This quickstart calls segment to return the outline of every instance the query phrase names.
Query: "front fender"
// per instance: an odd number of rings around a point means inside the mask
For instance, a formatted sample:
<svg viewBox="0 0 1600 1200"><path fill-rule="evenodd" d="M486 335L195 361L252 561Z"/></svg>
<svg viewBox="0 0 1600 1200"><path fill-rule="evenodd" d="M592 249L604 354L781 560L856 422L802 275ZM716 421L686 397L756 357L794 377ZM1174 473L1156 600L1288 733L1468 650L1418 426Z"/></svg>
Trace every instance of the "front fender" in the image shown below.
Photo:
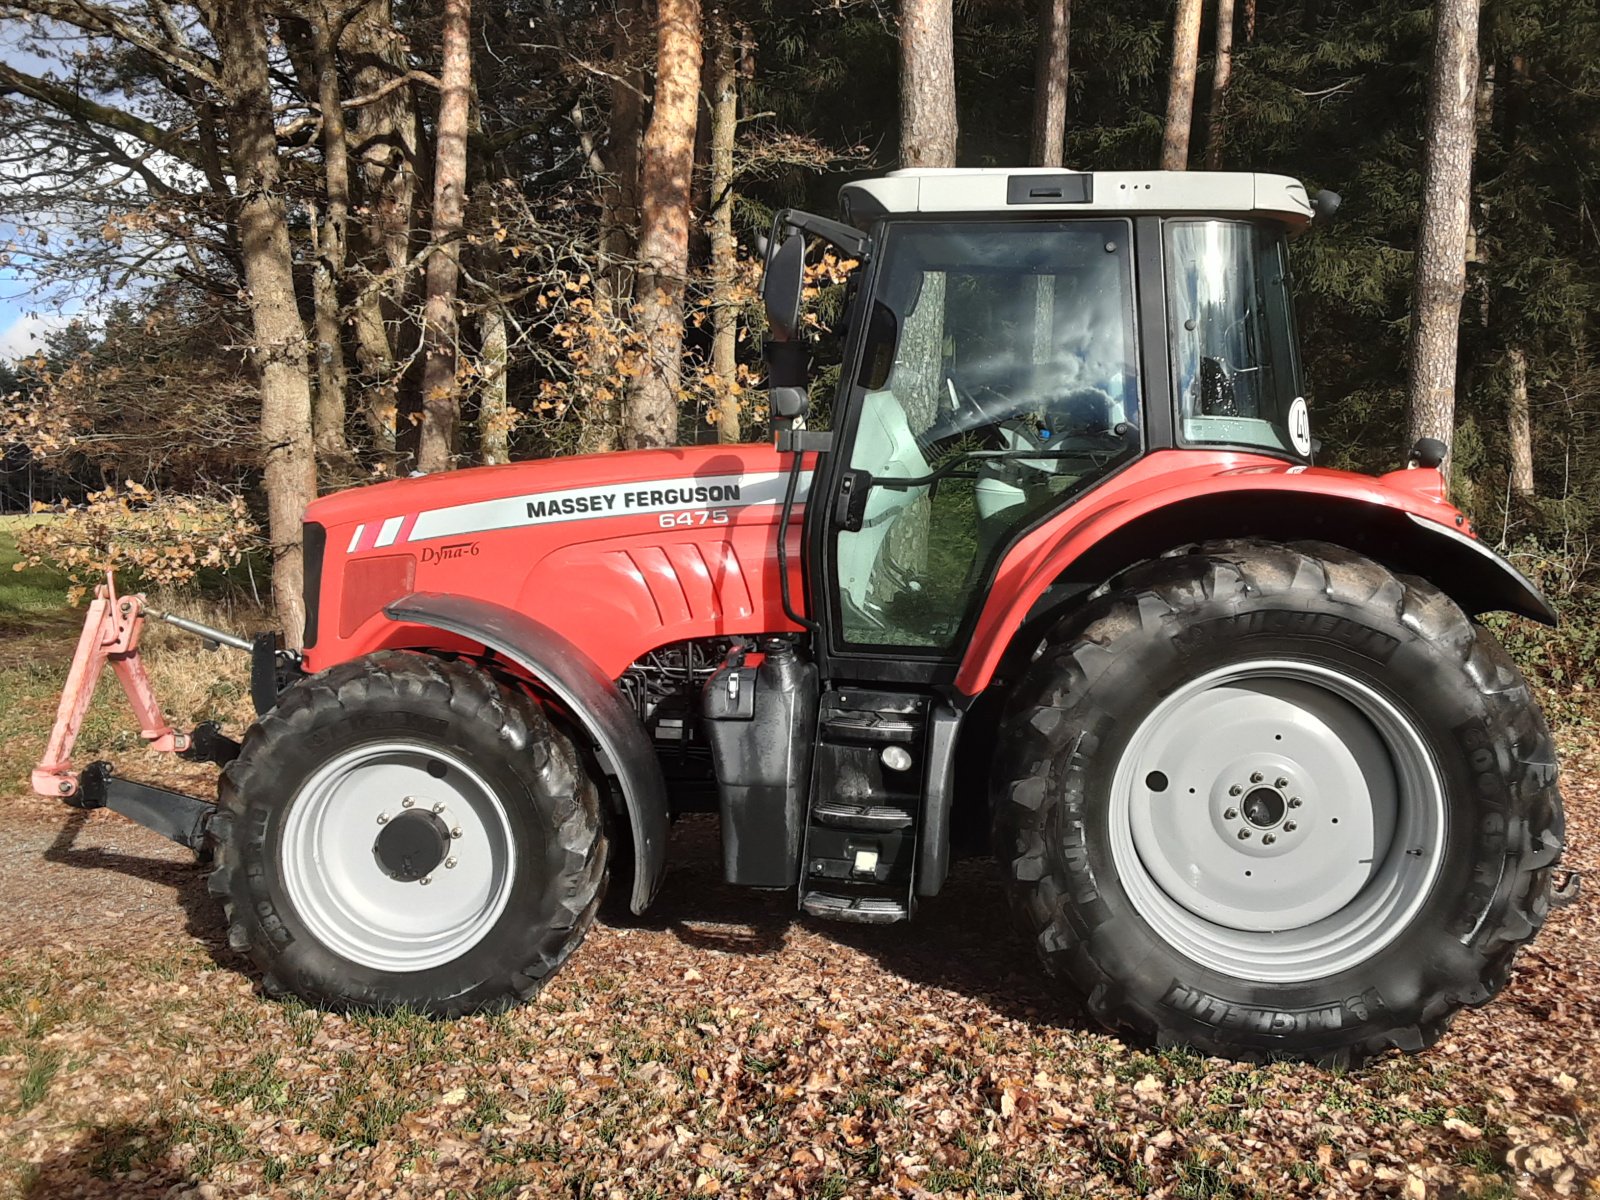
<svg viewBox="0 0 1600 1200"><path fill-rule="evenodd" d="M1554 625L1557 615L1535 586L1506 560L1472 536L1465 517L1441 499L1437 472L1422 469L1380 477L1289 465L1277 460L1231 452L1181 451L1152 454L1028 532L1005 555L955 679L957 690L972 697L987 688L1020 630L1081 599L1128 567L1190 544L1249 536L1284 542L1316 540L1345 546L1401 573L1425 577L1473 615L1501 609Z"/></svg>
<svg viewBox="0 0 1600 1200"><path fill-rule="evenodd" d="M481 645L515 663L555 695L591 739L605 767L617 776L631 826L636 859L630 906L634 913L642 913L654 897L664 875L668 829L667 791L654 748L641 722L616 686L582 650L565 637L530 616L487 601L439 593L414 593L388 604L383 611L391 621L435 629Z"/></svg>

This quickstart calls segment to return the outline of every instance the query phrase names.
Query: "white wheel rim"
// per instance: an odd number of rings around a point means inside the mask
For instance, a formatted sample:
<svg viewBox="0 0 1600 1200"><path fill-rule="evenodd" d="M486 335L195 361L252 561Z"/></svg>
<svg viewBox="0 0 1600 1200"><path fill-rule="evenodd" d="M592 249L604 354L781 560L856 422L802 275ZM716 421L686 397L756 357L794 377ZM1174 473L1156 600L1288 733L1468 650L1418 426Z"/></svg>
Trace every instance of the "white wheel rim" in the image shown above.
<svg viewBox="0 0 1600 1200"><path fill-rule="evenodd" d="M1280 984L1322 978L1365 962L1405 930L1426 899L1440 869L1447 826L1445 795L1434 759L1412 721L1391 701L1364 683L1321 665L1262 659L1222 668L1189 682L1159 703L1137 728L1115 771L1109 819L1113 857L1122 886L1140 914L1165 941L1201 965L1239 978Z"/></svg>
<svg viewBox="0 0 1600 1200"><path fill-rule="evenodd" d="M505 809L492 787L458 757L414 743L395 741L363 745L339 755L320 768L289 801L280 850L280 870L294 912L317 940L342 957L366 967L393 972L417 972L455 960L479 942L498 920L507 905L513 881L513 839ZM380 860L377 841L387 827L400 820L440 829L442 856L432 870L412 881L391 876Z"/></svg>

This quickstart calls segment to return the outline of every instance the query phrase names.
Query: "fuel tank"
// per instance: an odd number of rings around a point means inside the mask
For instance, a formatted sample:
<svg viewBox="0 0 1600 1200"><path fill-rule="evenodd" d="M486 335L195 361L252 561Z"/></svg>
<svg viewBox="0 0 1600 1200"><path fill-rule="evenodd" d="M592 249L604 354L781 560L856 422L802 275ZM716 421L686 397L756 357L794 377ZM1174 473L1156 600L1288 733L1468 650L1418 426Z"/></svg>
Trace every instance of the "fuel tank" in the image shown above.
<svg viewBox="0 0 1600 1200"><path fill-rule="evenodd" d="M455 471L355 488L316 500L305 514L325 545L319 569L308 563L315 636L308 634L307 667L318 671L379 648L438 641L438 637L388 620L382 606L409 592L464 594L525 612L568 637L613 678L652 648L689 638L797 630L784 614L778 577L777 536L790 459L768 444L688 447L582 456ZM803 472L788 530L792 596L802 605L800 529L810 470Z"/></svg>

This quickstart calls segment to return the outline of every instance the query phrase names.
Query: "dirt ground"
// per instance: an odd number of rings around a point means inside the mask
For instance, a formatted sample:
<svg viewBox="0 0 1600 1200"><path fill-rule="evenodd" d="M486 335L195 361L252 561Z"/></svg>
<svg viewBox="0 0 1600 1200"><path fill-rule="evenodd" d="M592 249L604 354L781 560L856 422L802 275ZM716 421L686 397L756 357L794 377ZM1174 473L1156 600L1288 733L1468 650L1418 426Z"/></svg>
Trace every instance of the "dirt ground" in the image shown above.
<svg viewBox="0 0 1600 1200"><path fill-rule="evenodd" d="M1289 1063L1253 1068L1170 1051L1152 1055L1099 1032L1052 998L1001 914L987 862L971 862L909 927L863 930L798 920L787 901L721 885L713 824L682 821L660 906L636 925L599 927L537 1002L505 1016L439 1024L414 1017L344 1018L262 998L249 967L229 949L201 870L187 853L109 813L73 814L54 803L15 795L0 810L0 1193L18 1197L534 1197L980 1195L1027 1196L1596 1195L1600 905L1592 889L1577 906L1556 913L1495 1004L1466 1014L1434 1050L1343 1074ZM1569 736L1565 763L1573 864L1594 872L1600 745ZM208 769L184 767L198 789Z"/></svg>

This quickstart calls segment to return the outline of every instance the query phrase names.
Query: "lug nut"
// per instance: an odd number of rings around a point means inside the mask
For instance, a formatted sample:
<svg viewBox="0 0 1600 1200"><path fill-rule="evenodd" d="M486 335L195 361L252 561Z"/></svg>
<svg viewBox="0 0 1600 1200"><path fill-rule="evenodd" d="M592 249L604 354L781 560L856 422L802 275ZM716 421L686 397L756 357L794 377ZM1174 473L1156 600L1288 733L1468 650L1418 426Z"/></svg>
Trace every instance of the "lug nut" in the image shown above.
<svg viewBox="0 0 1600 1200"><path fill-rule="evenodd" d="M1223 815L1225 820L1234 820L1239 816L1237 808L1230 807L1225 810Z"/></svg>
<svg viewBox="0 0 1600 1200"><path fill-rule="evenodd" d="M422 886L428 886L431 882L431 876L425 876L419 881Z"/></svg>
<svg viewBox="0 0 1600 1200"><path fill-rule="evenodd" d="M1229 796L1238 796L1242 794L1243 788L1239 785L1232 785L1229 790Z"/></svg>
<svg viewBox="0 0 1600 1200"><path fill-rule="evenodd" d="M447 857L443 865L448 869L453 869L457 864L457 859L453 857Z"/></svg>
<svg viewBox="0 0 1600 1200"><path fill-rule="evenodd" d="M1275 786L1280 789L1288 787L1289 782L1286 778L1280 777L1275 780Z"/></svg>
<svg viewBox="0 0 1600 1200"><path fill-rule="evenodd" d="M442 803L435 803L432 807L432 813L437 814L442 813L446 806Z"/></svg>
<svg viewBox="0 0 1600 1200"><path fill-rule="evenodd" d="M1285 833L1291 833L1295 831L1297 827L1296 821L1289 821L1284 824L1283 828Z"/></svg>
<svg viewBox="0 0 1600 1200"><path fill-rule="evenodd" d="M1239 829L1237 836L1239 840L1248 840L1251 836L1251 831L1247 829Z"/></svg>
<svg viewBox="0 0 1600 1200"><path fill-rule="evenodd" d="M1258 784L1262 782L1264 777L1262 773L1258 772L1253 772L1250 776L1250 782L1253 784Z"/></svg>
<svg viewBox="0 0 1600 1200"><path fill-rule="evenodd" d="M450 836L454 839L458 839L462 837L462 831L460 827L453 827L450 832Z"/></svg>
<svg viewBox="0 0 1600 1200"><path fill-rule="evenodd" d="M1302 803L1301 799L1297 797L1291 797L1288 801L1288 807L1292 809L1300 807Z"/></svg>
<svg viewBox="0 0 1600 1200"><path fill-rule="evenodd" d="M1274 844L1276 840L1276 835L1269 833L1263 836L1263 844L1268 845Z"/></svg>
<svg viewBox="0 0 1600 1200"><path fill-rule="evenodd" d="M376 819L377 823L381 825L385 824L391 819L387 813L379 813Z"/></svg>
<svg viewBox="0 0 1600 1200"><path fill-rule="evenodd" d="M73 785L70 781L62 780L59 785L59 792L63 795L70 795L73 789Z"/></svg>
<svg viewBox="0 0 1600 1200"><path fill-rule="evenodd" d="M409 809L415 805L415 799L409 796L404 798L401 803L403 808Z"/></svg>

